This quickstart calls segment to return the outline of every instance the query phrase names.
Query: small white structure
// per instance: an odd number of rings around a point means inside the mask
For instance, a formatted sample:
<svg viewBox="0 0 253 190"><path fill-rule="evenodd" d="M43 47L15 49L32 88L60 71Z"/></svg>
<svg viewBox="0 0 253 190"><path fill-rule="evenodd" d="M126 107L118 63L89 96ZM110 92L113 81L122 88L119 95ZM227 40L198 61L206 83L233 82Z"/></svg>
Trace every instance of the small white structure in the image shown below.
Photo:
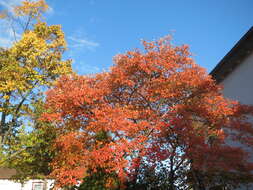
<svg viewBox="0 0 253 190"><path fill-rule="evenodd" d="M230 99L236 100L243 104L253 105L253 26L236 44L210 73L216 81L224 86L223 92L224 96ZM246 187L244 186L239 189L241 190L253 190L253 185ZM253 162L253 152L251 156ZM233 145L236 144L234 141Z"/></svg>
<svg viewBox="0 0 253 190"><path fill-rule="evenodd" d="M50 179L45 180L33 179L28 181L23 184L11 180L11 177L16 174L16 171L13 169L4 168L0 168L0 190L50 190L53 186L54 180Z"/></svg>

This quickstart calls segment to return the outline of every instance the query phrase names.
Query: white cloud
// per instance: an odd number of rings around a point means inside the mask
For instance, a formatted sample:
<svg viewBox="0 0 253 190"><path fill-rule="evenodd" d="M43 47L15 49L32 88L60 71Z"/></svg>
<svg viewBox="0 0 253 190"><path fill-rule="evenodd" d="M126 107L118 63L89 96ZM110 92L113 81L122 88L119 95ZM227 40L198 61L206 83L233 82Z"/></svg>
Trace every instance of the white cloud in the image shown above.
<svg viewBox="0 0 253 190"><path fill-rule="evenodd" d="M1 0L0 2L0 6L4 7L2 8L9 10L7 11L12 11L12 7L15 6L19 5L22 1L23 0Z"/></svg>
<svg viewBox="0 0 253 190"><path fill-rule="evenodd" d="M86 63L82 61L76 61L75 59L71 61L73 61L73 67L74 71L75 71L82 75L90 74L94 74L100 72L101 72L101 68L98 67L98 66Z"/></svg>
<svg viewBox="0 0 253 190"><path fill-rule="evenodd" d="M15 32L12 31L10 22L9 22L6 20L1 19L0 22L1 27L0 28L0 47L9 47L13 43L15 39L15 34L17 38L21 36L13 33ZM13 6L15 6L19 5L22 1L23 0L0 0L0 10L7 10L11 15L13 12Z"/></svg>
<svg viewBox="0 0 253 190"><path fill-rule="evenodd" d="M47 12L47 13L51 15L54 14L54 10L52 6L49 6Z"/></svg>
<svg viewBox="0 0 253 190"><path fill-rule="evenodd" d="M21 35L17 33L14 33L12 29L11 28L10 23L6 22L8 21L1 20L0 23L1 24L0 31L0 47L7 47L11 46L14 41L20 39Z"/></svg>
<svg viewBox="0 0 253 190"><path fill-rule="evenodd" d="M8 47L12 44L12 40L8 39L9 38L4 38L0 37L0 47Z"/></svg>
<svg viewBox="0 0 253 190"><path fill-rule="evenodd" d="M74 36L69 36L68 38L70 43L69 46L70 48L74 48L81 49L83 48L92 50L93 49L99 46L100 44L91 40L88 40L88 39L84 37Z"/></svg>
<svg viewBox="0 0 253 190"><path fill-rule="evenodd" d="M13 27L14 27L16 31L15 35L13 31L11 28L11 21L0 19L0 47L10 47L16 39L20 39L21 35L19 34L22 33L22 29L19 27L17 23L13 23ZM2 10L6 10L11 14L13 15L13 7L19 5L20 5L23 0L0 0L0 11ZM54 12L53 8L50 5L49 8L47 12L51 16Z"/></svg>

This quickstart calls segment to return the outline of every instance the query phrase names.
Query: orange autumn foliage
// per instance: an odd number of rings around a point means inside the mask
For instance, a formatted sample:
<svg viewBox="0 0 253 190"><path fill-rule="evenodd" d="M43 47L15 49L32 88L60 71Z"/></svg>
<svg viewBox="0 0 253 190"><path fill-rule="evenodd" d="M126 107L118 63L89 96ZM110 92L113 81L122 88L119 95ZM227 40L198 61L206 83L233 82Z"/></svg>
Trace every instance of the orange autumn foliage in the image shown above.
<svg viewBox="0 0 253 190"><path fill-rule="evenodd" d="M48 113L44 114L43 119L55 124L60 134L55 144L58 152L52 164L53 168L52 176L56 178L60 186L73 185L88 175L86 171L91 170L95 172L98 167L103 168L108 172L116 172L122 183L136 172L141 159L145 158L149 162L154 164L170 158L175 158L173 170L177 169L185 163L190 171L192 169L205 172L212 171L243 171L248 174L252 169L252 165L248 160L248 154L244 148L230 146L228 142L237 141L252 149L252 140L253 129L247 119L247 115L253 114L252 107L241 105L237 102L226 99L222 96L220 88L206 71L194 62L187 46L172 46L168 37L155 41L149 42L143 41L144 51L137 50L118 55L114 59L114 63L110 71L90 76L66 76L61 78L52 90L47 92L47 103Z"/></svg>

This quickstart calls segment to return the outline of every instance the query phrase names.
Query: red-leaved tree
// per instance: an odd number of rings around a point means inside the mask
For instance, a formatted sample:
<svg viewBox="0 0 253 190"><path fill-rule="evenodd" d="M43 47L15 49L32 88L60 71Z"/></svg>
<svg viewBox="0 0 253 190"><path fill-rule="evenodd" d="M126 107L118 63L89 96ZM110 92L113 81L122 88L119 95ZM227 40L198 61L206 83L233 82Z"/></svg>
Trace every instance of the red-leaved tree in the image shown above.
<svg viewBox="0 0 253 190"><path fill-rule="evenodd" d="M249 161L249 152L252 147L252 139L253 129L247 118L253 113L252 108L227 99L222 96L221 87L199 66L192 59L187 46L171 46L170 38L166 37L157 41L143 42L144 50L137 50L118 55L114 59L114 63L110 71L90 76L66 76L61 78L52 90L48 91L47 98L47 105L48 113L44 114L43 119L54 124L59 134L55 146L58 151L52 164L53 168L52 176L57 180L59 186L70 186L76 184L86 177L97 172L101 167L105 172L117 174L122 189L128 180L137 183L141 176L141 163L149 166L154 172L159 173L159 164L166 168L167 189L186 188L204 189L226 184L235 185L239 183L249 183L252 179L251 173L252 165ZM116 178L108 177L105 184L106 188L113 189L116 185ZM231 142L237 142L237 146L230 146ZM158 187L163 183L158 181L156 185Z"/></svg>

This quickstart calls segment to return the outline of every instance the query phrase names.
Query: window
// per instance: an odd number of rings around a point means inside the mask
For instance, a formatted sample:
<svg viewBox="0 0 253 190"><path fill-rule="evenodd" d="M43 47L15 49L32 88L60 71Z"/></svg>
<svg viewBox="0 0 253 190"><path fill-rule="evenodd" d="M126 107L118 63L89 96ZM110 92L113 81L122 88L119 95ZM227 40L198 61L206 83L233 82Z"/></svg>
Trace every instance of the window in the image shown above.
<svg viewBox="0 0 253 190"><path fill-rule="evenodd" d="M33 182L32 189L33 190L43 190L43 186L44 188L43 184L44 186L43 182Z"/></svg>

